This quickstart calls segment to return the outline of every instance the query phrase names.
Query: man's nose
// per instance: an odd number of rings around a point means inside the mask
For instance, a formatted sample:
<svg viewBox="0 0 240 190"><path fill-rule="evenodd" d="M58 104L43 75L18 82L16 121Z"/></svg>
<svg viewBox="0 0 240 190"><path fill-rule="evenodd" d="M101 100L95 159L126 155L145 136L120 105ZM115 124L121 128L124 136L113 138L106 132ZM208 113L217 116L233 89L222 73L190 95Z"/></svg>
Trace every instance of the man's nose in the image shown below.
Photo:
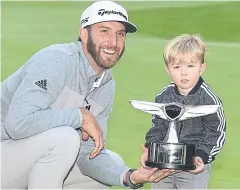
<svg viewBox="0 0 240 190"><path fill-rule="evenodd" d="M108 44L113 45L111 46L116 46L117 44L117 35L115 34L110 34L108 37Z"/></svg>

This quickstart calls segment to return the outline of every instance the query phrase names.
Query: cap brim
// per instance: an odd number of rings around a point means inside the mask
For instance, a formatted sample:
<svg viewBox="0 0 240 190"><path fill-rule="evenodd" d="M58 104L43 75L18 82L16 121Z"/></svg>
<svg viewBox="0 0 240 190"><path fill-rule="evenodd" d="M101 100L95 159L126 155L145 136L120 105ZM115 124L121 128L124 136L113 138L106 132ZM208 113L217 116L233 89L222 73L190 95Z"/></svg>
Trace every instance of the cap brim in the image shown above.
<svg viewBox="0 0 240 190"><path fill-rule="evenodd" d="M133 33L137 31L137 29L138 31L137 26L130 22L126 21L111 20L107 20L109 21L104 21L94 22L92 23L90 22L86 25L84 27L98 23L105 22L115 21L118 22L122 23L126 28L126 32L129 33Z"/></svg>
<svg viewBox="0 0 240 190"><path fill-rule="evenodd" d="M134 23L128 22L120 21L126 28L126 32L129 33L133 33L137 31L137 29L136 25L132 24Z"/></svg>

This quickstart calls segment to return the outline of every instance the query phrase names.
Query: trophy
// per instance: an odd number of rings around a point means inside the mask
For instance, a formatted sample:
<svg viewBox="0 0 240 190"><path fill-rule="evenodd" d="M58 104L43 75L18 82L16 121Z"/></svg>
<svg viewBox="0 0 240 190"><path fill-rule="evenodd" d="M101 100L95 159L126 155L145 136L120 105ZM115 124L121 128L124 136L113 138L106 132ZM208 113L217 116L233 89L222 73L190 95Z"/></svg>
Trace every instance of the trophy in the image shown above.
<svg viewBox="0 0 240 190"><path fill-rule="evenodd" d="M156 115L165 120L169 121L169 126L167 134L163 142L150 142L148 149L148 159L146 162L146 166L159 168L160 169L164 169L185 170L194 170L195 168L193 157L195 156L195 145L191 144L181 143L179 142L177 133L176 128L176 123L179 121L202 116L215 113L221 106L217 105L210 105L196 106L184 105L177 103L172 103L164 104L149 102L144 101L130 100L130 104L135 108L143 111L152 115Z"/></svg>

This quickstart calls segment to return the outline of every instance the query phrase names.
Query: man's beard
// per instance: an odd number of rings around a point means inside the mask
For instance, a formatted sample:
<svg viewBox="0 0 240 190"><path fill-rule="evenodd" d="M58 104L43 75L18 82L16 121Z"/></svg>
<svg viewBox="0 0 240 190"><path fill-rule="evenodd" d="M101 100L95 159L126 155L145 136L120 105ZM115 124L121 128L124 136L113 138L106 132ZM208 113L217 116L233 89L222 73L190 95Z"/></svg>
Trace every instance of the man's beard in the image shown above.
<svg viewBox="0 0 240 190"><path fill-rule="evenodd" d="M109 64L106 64L102 58L101 59L100 51L100 47L98 51L97 52L96 45L93 41L91 35L89 31L88 34L88 38L87 45L87 49L90 54L98 66L104 69L110 69L112 67L119 61L125 50L125 46L122 52L120 54L116 59L117 60L115 60Z"/></svg>

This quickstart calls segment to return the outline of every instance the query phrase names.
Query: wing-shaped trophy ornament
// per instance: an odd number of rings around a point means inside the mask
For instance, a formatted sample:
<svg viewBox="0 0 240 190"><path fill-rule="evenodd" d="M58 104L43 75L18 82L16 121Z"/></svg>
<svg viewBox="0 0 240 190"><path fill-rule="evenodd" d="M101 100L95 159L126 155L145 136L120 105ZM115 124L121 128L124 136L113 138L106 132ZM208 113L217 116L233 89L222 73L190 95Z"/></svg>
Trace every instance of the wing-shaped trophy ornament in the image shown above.
<svg viewBox="0 0 240 190"><path fill-rule="evenodd" d="M179 142L179 140L176 128L176 122L184 120L191 118L200 117L206 115L215 113L222 106L216 105L210 105L198 106L184 105L177 103L172 103L164 104L142 101L134 100L130 100L130 104L135 108L150 114L152 115L156 115L165 120L169 121L169 126L167 134L163 142L153 142L149 143L148 152L148 159L145 164L150 167L156 167L160 169L168 168L178 170L191 170L195 169L193 158L195 154L195 145L183 143Z"/></svg>

